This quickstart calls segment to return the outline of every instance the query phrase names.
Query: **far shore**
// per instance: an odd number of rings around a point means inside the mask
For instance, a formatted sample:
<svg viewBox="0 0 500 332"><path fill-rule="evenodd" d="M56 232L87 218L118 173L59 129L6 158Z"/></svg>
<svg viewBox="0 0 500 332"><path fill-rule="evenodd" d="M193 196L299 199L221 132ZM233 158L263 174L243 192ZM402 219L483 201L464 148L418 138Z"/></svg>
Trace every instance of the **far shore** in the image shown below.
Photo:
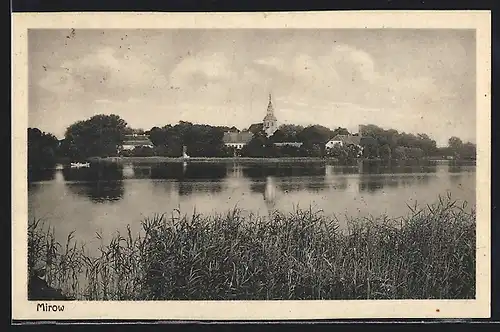
<svg viewBox="0 0 500 332"><path fill-rule="evenodd" d="M205 162L209 163L218 162L224 163L233 162L258 163L272 163L295 162L308 162L312 163L333 162L339 162L338 158L328 157L189 157L191 158L175 157L152 156L146 157L127 157L121 156L119 157L92 157L87 160L90 162L117 163L121 164L126 163L156 163L177 162L181 163L186 162L193 162L200 163ZM462 162L465 160L451 160L435 158L423 158L422 160L441 162ZM362 161L374 161L372 162L382 161L382 159L363 159L359 158L355 163ZM399 162L405 160L392 160L392 162ZM475 160L467 160L467 162L475 163Z"/></svg>
<svg viewBox="0 0 500 332"><path fill-rule="evenodd" d="M339 161L335 158L307 157L189 157L191 158L175 157L151 156L149 157L119 157L89 158L89 162L102 162L125 163L148 163L171 162L247 162L261 163L298 162L314 162L335 161Z"/></svg>

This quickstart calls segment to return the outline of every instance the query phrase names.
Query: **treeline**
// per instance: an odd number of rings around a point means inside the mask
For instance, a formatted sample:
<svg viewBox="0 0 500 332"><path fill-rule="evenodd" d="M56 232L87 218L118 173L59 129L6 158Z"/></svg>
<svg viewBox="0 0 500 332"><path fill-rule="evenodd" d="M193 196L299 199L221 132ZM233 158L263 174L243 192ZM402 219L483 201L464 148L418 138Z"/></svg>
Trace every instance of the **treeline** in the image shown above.
<svg viewBox="0 0 500 332"><path fill-rule="evenodd" d="M27 156L28 168L52 168L55 164L60 153L59 146L59 140L52 134L43 132L37 128L28 128L27 133Z"/></svg>
<svg viewBox="0 0 500 332"><path fill-rule="evenodd" d="M225 146L223 142L223 136L226 131L237 131L236 128L195 124L188 122L182 121L175 125L167 125L161 128L155 127L151 128L147 133L154 146L150 153L154 155L174 157L182 156L183 146L185 146L190 156L199 157L221 157L229 155L230 151ZM144 149L139 149L139 155L144 155Z"/></svg>
<svg viewBox="0 0 500 332"><path fill-rule="evenodd" d="M73 160L78 160L85 159L89 157L99 157L116 156L118 147L123 143L128 128L126 121L115 115L96 115L85 121L79 121L71 125L66 129L65 136L61 143L60 147L62 154Z"/></svg>
<svg viewBox="0 0 500 332"><path fill-rule="evenodd" d="M225 146L223 139L225 132L241 132L237 127L203 125L182 121L177 124L160 127L154 127L146 131L132 128L117 115L97 115L85 120L74 123L66 129L64 139L60 140L50 133L44 133L36 128L28 128L28 164L32 167L51 167L59 160L81 161L91 157L103 157L124 155L143 156L157 156L180 157L185 146L189 155L195 157L231 157L236 155L246 157L334 157L344 161L353 160L359 157L387 159L416 159L433 157L438 158L475 159L476 147L472 142L462 142L458 137L450 137L448 147L438 148L435 141L425 134L410 134L391 129L384 129L374 125L363 125L359 133L351 133L345 128L339 127L333 130L321 125L302 126L290 124L281 126L270 138L265 135L261 122L241 131L251 131L254 137L240 150ZM153 148L139 147L131 151L120 151L126 136L131 133L143 133L152 141ZM331 149L326 149L325 144L336 135L352 135L359 135L360 146L352 145L336 146ZM296 144L278 146L274 143L286 143Z"/></svg>

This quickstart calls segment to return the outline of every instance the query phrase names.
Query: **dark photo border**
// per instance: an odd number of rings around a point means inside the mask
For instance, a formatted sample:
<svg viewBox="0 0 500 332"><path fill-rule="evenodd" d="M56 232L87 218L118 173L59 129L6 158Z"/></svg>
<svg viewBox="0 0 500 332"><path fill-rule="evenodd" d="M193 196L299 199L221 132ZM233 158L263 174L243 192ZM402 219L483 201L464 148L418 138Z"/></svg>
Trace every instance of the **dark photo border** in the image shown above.
<svg viewBox="0 0 500 332"><path fill-rule="evenodd" d="M79 12L83 11L118 12L144 11L169 12L201 12L208 11L225 12L286 11L339 10L491 10L491 28L492 48L491 115L491 171L491 249L491 320L434 320L430 321L416 320L373 320L369 319L359 320L308 321L321 326L326 323L331 326L350 324L360 324L362 329L365 324L376 325L386 331L389 323L402 324L409 328L414 327L416 322L430 324L439 323L456 327L465 323L470 323L474 329L483 324L500 321L500 284L499 273L500 251L498 242L500 238L499 212L497 206L498 195L496 183L497 176L495 171L499 166L497 162L495 147L499 137L497 122L498 114L497 109L499 104L498 89L500 73L500 38L498 33L500 29L500 15L495 1L470 1L428 0L410 1L385 0L317 1L260 1L242 0L238 1L222 0L173 0L167 1L155 0L52 0L11 0L11 8L12 13L29 12ZM116 321L112 323L138 324L172 323L179 324L183 322L125 321ZM111 321L92 320L78 323L108 325ZM39 322L19 321L10 321L14 324L40 324ZM6 227L4 234L11 234L10 223L4 223ZM58 321L57 324L77 323L78 321ZM198 322L204 325L224 322ZM238 325L245 322L232 321L229 323ZM290 324L290 321L276 323ZM302 323L294 320L293 324ZM7 251L11 253L11 246Z"/></svg>

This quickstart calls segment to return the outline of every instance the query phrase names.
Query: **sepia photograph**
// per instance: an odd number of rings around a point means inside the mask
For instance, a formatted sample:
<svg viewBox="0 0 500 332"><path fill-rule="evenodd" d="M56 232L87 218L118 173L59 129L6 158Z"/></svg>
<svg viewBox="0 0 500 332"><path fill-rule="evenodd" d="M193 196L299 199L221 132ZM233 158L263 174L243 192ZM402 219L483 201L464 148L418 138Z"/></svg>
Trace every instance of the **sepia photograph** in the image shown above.
<svg viewBox="0 0 500 332"><path fill-rule="evenodd" d="M162 19L162 15L136 16L102 15L91 24L81 15L62 14L50 22L50 15L26 17L23 32L22 59L18 60L17 95L23 100L14 121L13 152L20 171L12 183L19 183L13 217L13 251L21 258L14 265L13 303L20 300L26 308L20 315L43 318L91 315L77 308L91 303L108 308L111 303L127 304L127 316L162 311L162 304L184 309L184 317L203 318L202 308L212 308L209 317L245 317L256 306L282 308L281 318L293 312L312 312L300 306L319 305L322 316L335 306L338 317L367 317L379 307L379 317L389 317L400 305L410 317L416 301L438 301L415 315L481 316L489 315L489 90L489 14L461 12L444 16L423 13L434 26L424 26L417 13L391 16L365 13L363 26L349 14L322 14L223 14L222 18ZM164 319L180 317L178 313L163 311ZM223 312L223 302L235 311L231 314ZM357 301L367 306L353 314ZM468 310L453 309L454 301Z"/></svg>

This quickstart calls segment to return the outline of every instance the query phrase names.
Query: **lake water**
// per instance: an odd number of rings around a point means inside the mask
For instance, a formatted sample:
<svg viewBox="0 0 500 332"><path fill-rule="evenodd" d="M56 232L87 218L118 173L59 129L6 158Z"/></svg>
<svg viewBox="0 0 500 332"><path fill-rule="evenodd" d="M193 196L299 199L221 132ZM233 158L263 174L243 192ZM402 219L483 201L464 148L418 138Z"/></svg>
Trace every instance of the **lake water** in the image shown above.
<svg viewBox="0 0 500 332"><path fill-rule="evenodd" d="M475 206L476 166L451 164L447 162L431 162L415 165L382 165L378 163L366 163L355 166L344 166L325 163L289 163L271 164L217 163L193 163L185 164L180 163L108 165L93 165L89 168L48 170L29 174L28 205L29 219L42 218L55 227L57 237L63 242L68 233L74 230L77 239L89 242L95 240L97 231L109 236L118 230L123 232L129 223L134 232L140 230L140 220L156 213L170 213L176 208L180 208L182 212L190 214L194 211L205 214L224 213L236 206L245 210L267 215L271 210L293 211L296 207L320 209L329 214L336 214L341 220L344 215L352 217L384 214L393 217L405 216L409 211L407 205L432 203L437 201L438 196L450 192L453 198L467 201L469 207Z"/></svg>

